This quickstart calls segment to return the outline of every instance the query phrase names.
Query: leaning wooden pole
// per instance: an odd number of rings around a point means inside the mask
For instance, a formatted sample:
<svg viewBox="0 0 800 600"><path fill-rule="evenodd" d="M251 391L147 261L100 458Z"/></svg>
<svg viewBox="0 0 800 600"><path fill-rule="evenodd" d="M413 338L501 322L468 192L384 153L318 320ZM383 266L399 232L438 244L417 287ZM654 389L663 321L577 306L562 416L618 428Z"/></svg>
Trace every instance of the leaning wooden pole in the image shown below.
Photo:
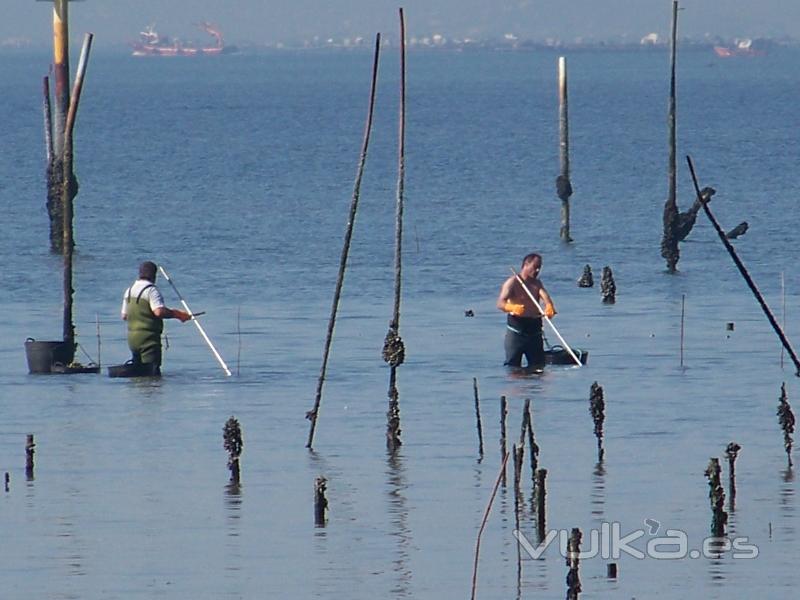
<svg viewBox="0 0 800 600"><path fill-rule="evenodd" d="M390 452L394 452L401 445L400 432L399 395L396 385L397 379L397 368L404 360L404 349L399 333L402 274L402 247L404 196L405 123L406 67L405 38L405 22L403 9L399 8L400 30L400 85L398 143L398 172L396 202L394 303L392 320L386 337L387 345L397 349L390 355L396 358L390 361L390 373L388 394L389 400L387 415L387 447Z"/></svg>
<svg viewBox="0 0 800 600"><path fill-rule="evenodd" d="M46 159L48 165L52 163L54 155L53 136L52 105L51 104L50 93L49 76L43 77L43 109L44 127L45 141Z"/></svg>
<svg viewBox="0 0 800 600"><path fill-rule="evenodd" d="M74 326L72 316L73 303L72 272L72 266L74 242L73 233L73 202L76 187L73 183L73 134L76 117L93 38L93 34L87 32L84 41L74 84L64 132L63 161L62 201L63 211L63 248L64 270L64 302L63 325L63 341L72 347L74 343Z"/></svg>
<svg viewBox="0 0 800 600"><path fill-rule="evenodd" d="M677 226L678 214L676 185L677 169L676 146L676 60L678 1L674 0L672 4L672 16L670 50L670 88L668 106L668 195L665 203L663 217L663 234L661 246L661 253L667 264L667 268L670 273L674 273L677 269L679 255Z"/></svg>
<svg viewBox="0 0 800 600"><path fill-rule="evenodd" d="M380 32L376 36L372 73L372 77L367 115L360 156L354 187L342 251L340 259L339 270L331 310L323 356L322 364L317 385L314 407L305 414L311 422L306 448L312 448L313 440L321 402L322 392L333 335L338 307L344 280L344 277L360 194L360 189L367 153L372 125L380 48Z"/></svg>
<svg viewBox="0 0 800 600"><path fill-rule="evenodd" d="M691 157L687 155L687 160L695 191L707 216L717 232L721 240L756 299L793 362L796 369L796 376L800 377L800 362L781 326L777 321L759 290L726 235L724 231L708 207L708 203L701 193Z"/></svg>
<svg viewBox="0 0 800 600"><path fill-rule="evenodd" d="M573 241L570 235L570 210L569 201L572 191L570 176L569 145L568 93L567 78L567 67L566 58L562 56L558 60L558 87L559 109L559 155L560 173L557 179L557 194L561 201L561 220L560 237L562 241L567 242Z"/></svg>

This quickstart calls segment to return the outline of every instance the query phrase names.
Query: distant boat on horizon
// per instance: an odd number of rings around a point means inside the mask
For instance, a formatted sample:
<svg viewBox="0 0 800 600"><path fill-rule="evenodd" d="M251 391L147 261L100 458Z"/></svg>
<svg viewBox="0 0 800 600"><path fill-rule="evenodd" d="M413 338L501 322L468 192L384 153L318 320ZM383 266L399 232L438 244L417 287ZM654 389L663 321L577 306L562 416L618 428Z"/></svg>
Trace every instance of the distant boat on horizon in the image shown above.
<svg viewBox="0 0 800 600"><path fill-rule="evenodd" d="M745 37L745 39L737 40L733 46L714 46L714 52L720 57L726 58L738 56L747 56L751 57L758 56L766 56L768 44L767 40L753 40Z"/></svg>
<svg viewBox="0 0 800 600"><path fill-rule="evenodd" d="M192 44L183 44L179 39L161 35L155 30L155 24L150 24L140 32L140 41L133 43L133 56L205 56L231 53L235 51L235 46L225 46L222 34L216 27L206 22L198 23L198 27L213 36L215 40L214 45L209 46L197 47Z"/></svg>

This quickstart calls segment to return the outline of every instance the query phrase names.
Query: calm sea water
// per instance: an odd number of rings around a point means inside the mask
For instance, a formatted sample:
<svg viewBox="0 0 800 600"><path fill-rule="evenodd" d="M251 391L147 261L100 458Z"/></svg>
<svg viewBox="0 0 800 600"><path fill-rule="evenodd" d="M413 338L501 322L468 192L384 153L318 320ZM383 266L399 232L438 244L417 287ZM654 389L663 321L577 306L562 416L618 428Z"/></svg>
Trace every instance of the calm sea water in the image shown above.
<svg viewBox="0 0 800 600"><path fill-rule="evenodd" d="M387 371L380 354L392 303L398 68L394 51L383 53L375 124L313 453L304 448L319 369L366 111L371 59L370 53L282 53L204 60L143 60L99 50L92 55L77 123L75 168L82 187L76 203L75 313L81 348L105 365L123 362L128 354L118 313L121 296L143 258L163 263L194 310L207 310L202 324L236 375L227 379L193 326L169 322L163 379L154 382L26 374L24 338L57 339L61 332L61 262L47 252L41 95L48 54L0 55L2 133L0 271L0 471L10 472L11 489L0 497L0 565L4 598L463 598L469 595L476 534L499 468L499 397L509 398L509 434L516 439L524 398L531 398L541 466L547 469L547 527L589 531L616 521L624 534L644 527L645 518L686 533L689 549L700 549L712 521L704 469L733 440L742 445L729 532L759 546L758 558L618 559L620 578L608 581L603 557L582 560L583 598L708 598L793 597L798 525L797 481L788 466L775 411L782 381L797 406L798 382L764 316L703 215L682 250L679 275L666 275L659 251L666 173L667 53L576 53L569 55L573 181L572 246L558 240L556 57L549 53L410 53L408 60L407 174L402 321L407 360L398 373L404 446L394 460L384 451ZM721 60L704 51L679 55L679 156L693 154L702 184L717 188L712 208L727 230L746 219L751 229L735 246L780 319L785 279L786 334L799 337L797 272L798 56L784 50L760 59ZM559 329L569 342L591 351L587 368L549 368L542 376L518 377L501 367L504 319L494 306L499 284L530 250L544 254L543 279L557 302ZM517 568L513 493L500 489L481 543L478 598L563 597L567 569L555 548ZM245 440L241 491L230 491L221 428L232 414L240 420ZM598 288L578 289L575 283L585 264L614 269L618 303L602 305ZM588 390L596 380L606 391L605 462L598 470ZM313 527L313 481L320 474L328 478L329 520L326 528ZM486 456L479 461L472 379L479 379ZM25 434L37 436L35 480L25 481ZM679 204L686 209L693 197L684 160L679 163ZM679 364L681 299L685 298L684 367ZM525 508L521 531L535 541L535 517ZM170 306L178 303L171 288L161 285ZM632 544L643 551L649 534Z"/></svg>

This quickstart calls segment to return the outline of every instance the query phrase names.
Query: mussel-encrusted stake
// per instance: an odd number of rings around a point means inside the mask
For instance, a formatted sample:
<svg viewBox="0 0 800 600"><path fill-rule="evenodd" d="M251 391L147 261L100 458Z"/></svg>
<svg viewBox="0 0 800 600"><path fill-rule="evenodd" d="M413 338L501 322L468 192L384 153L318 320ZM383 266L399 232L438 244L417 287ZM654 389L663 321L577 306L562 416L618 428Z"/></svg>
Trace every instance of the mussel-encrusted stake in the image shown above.
<svg viewBox="0 0 800 600"><path fill-rule="evenodd" d="M593 279L593 275L590 264L586 264L584 268L583 272L581 276L577 282L579 287L584 288L588 288L593 287L594 282Z"/></svg>
<svg viewBox="0 0 800 600"><path fill-rule="evenodd" d="M594 433L597 439L598 457L598 462L602 462L604 457L603 439L604 407L605 409L603 388L595 380L590 389L590 410L594 423Z"/></svg>
<svg viewBox="0 0 800 600"><path fill-rule="evenodd" d="M715 537L724 537L728 516L724 509L725 494L721 482L720 474L721 470L718 458L711 458L704 474L708 478L709 488L709 497L712 510L712 516L711 531Z"/></svg>
<svg viewBox="0 0 800 600"><path fill-rule="evenodd" d="M603 303L611 304L615 303L616 286L611 268L608 265L603 268L601 279L601 294Z"/></svg>
<svg viewBox="0 0 800 600"><path fill-rule="evenodd" d="M29 481L33 479L34 475L34 457L35 449L34 434L28 434L26 440L26 477Z"/></svg>
<svg viewBox="0 0 800 600"><path fill-rule="evenodd" d="M226 422L223 429L224 447L229 454L228 467L231 472L231 483L238 484L240 480L240 465L239 460L243 447L243 441L241 428L239 422L235 417L231 416Z"/></svg>
<svg viewBox="0 0 800 600"><path fill-rule="evenodd" d="M315 525L319 527L324 527L326 523L326 513L328 506L328 501L325 495L327 487L327 479L323 476L318 476L315 481L315 500L314 504L315 520Z"/></svg>
<svg viewBox="0 0 800 600"><path fill-rule="evenodd" d="M777 410L777 414L784 436L784 447L787 454L789 467L793 465L791 456L793 441L792 435L795 428L795 417L789 404L784 382L781 387L781 395L779 399L779 405Z"/></svg>
<svg viewBox="0 0 800 600"><path fill-rule="evenodd" d="M567 600L577 600L581 590L581 586L579 574L579 565L580 547L582 534L579 528L572 528L568 543L568 551L566 559L566 563L569 568L566 580L567 586Z"/></svg>

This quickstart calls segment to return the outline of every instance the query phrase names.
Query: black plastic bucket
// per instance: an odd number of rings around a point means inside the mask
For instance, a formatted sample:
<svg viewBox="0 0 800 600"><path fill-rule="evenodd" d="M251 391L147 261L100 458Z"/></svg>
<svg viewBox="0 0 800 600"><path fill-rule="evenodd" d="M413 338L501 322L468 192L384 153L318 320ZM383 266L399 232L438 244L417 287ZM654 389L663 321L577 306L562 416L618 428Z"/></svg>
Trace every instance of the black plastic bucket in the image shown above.
<svg viewBox="0 0 800 600"><path fill-rule="evenodd" d="M52 373L54 365L65 366L71 364L74 358L75 345L62 341L37 341L32 338L28 338L25 342L25 349L29 372L30 374Z"/></svg>
<svg viewBox="0 0 800 600"><path fill-rule="evenodd" d="M566 349L562 346L558 345L554 345L545 351L545 360L546 364L561 365L574 365L575 361ZM572 348L573 353L583 365L586 365L588 360L588 351L577 348Z"/></svg>
<svg viewBox="0 0 800 600"><path fill-rule="evenodd" d="M147 377L156 377L160 376L160 370L154 363L141 363L129 361L123 364L110 366L107 368L109 377L114 378Z"/></svg>

